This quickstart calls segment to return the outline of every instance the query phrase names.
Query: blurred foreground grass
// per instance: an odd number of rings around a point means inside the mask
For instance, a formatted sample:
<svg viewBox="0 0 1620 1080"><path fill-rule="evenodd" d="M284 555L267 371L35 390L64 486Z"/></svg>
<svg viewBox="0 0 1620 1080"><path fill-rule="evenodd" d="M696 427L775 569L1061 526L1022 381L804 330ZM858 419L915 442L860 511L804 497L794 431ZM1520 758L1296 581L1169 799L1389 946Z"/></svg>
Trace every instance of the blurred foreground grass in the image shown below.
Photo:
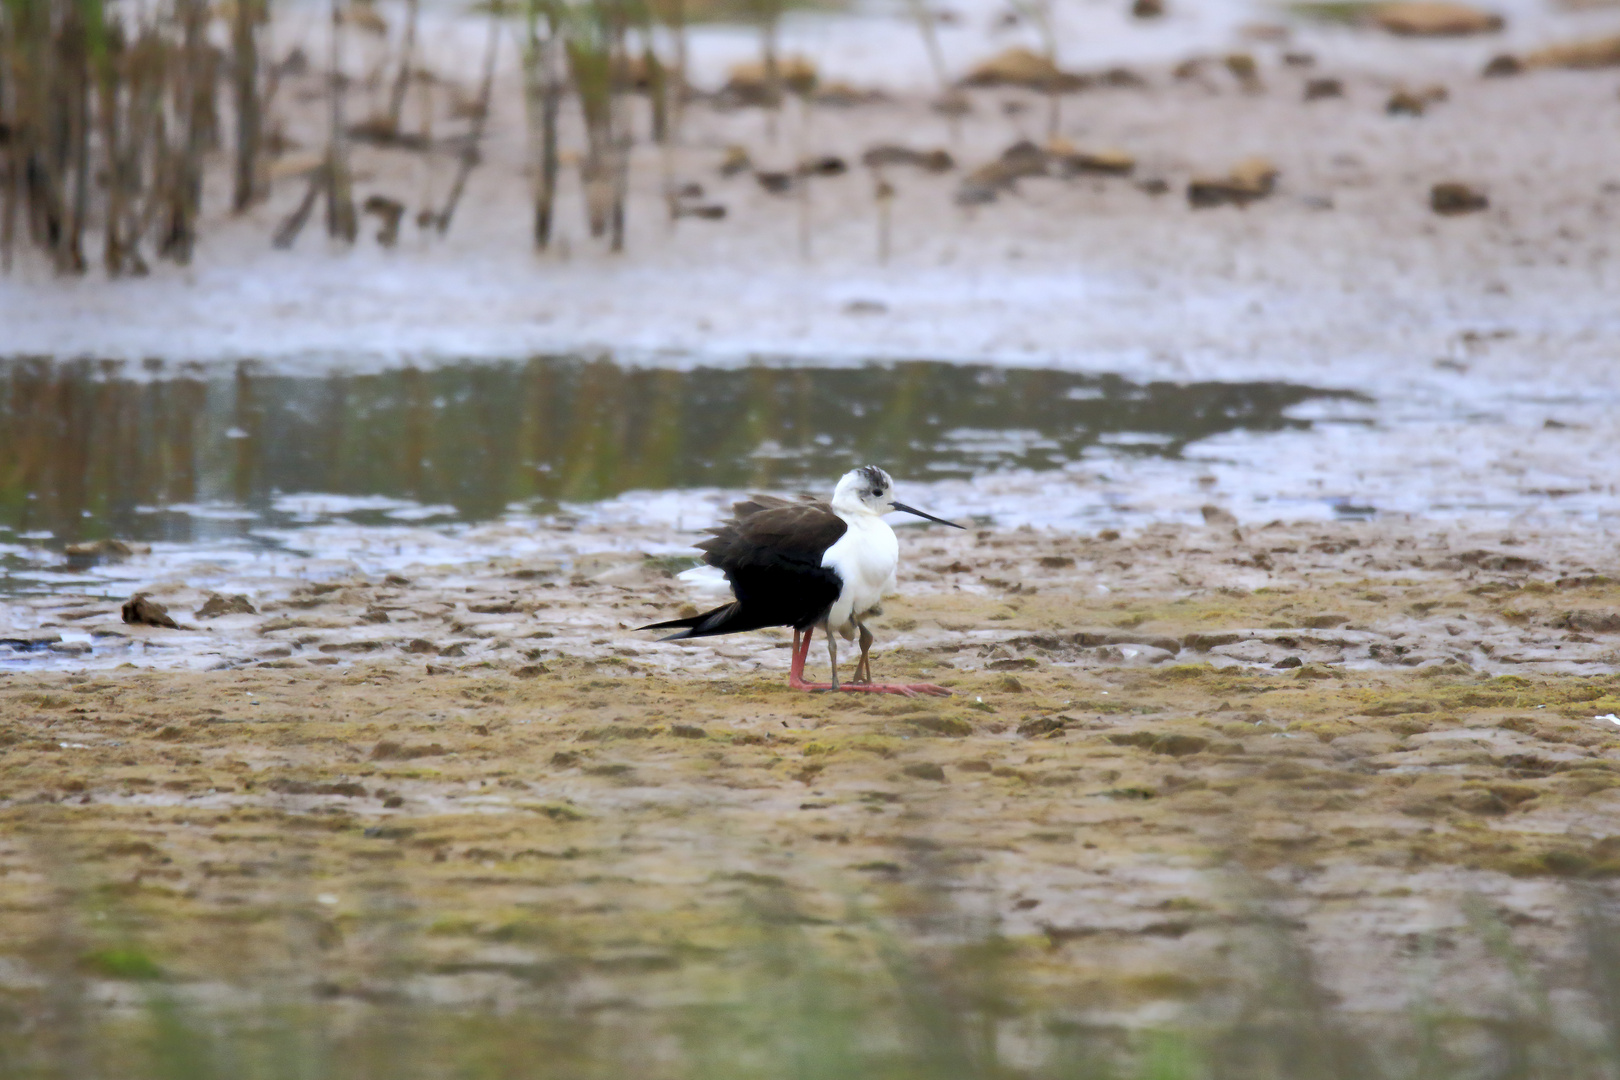
<svg viewBox="0 0 1620 1080"><path fill-rule="evenodd" d="M321 954L334 930L322 896L308 897L295 873L284 884L280 957L151 955L140 940L139 919L102 889L62 885L59 876L52 929L17 954L0 958L0 1076L22 1078L355 1080L634 1077L706 1080L877 1078L900 1080L1184 1080L1388 1080L1608 1078L1620 1075L1620 924L1607 893L1590 885L1574 889L1588 996L1583 1007L1556 1006L1504 925L1481 898L1463 901L1469 930L1513 991L1459 1010L1417 998L1395 1019L1349 1015L1321 986L1283 895L1268 881L1235 874L1230 888L1241 894L1215 989L1172 1014L1145 1015L1045 969L1044 1006L1029 1007L1030 966L996 930L954 910L949 883L936 879L889 912L831 924L801 912L786 892L763 881L736 912L737 946L683 971L675 993L639 996L583 960L592 943L568 941L565 923L555 924L551 961L525 973L533 993L518 1000L495 991L451 1002L426 982L416 943L434 928L415 919L400 890L383 884L347 932L365 939L368 965L339 984L326 980Z"/></svg>

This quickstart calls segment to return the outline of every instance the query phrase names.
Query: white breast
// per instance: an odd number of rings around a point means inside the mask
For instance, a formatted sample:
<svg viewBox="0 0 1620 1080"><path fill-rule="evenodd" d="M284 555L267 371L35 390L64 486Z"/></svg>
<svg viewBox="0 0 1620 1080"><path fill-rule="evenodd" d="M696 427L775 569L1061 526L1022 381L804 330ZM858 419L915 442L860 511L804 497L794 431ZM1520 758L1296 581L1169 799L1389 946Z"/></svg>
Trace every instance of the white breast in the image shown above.
<svg viewBox="0 0 1620 1080"><path fill-rule="evenodd" d="M898 560L898 544L892 529L878 516L867 514L853 514L844 519L848 527L843 536L824 553L822 565L834 570L842 580L843 587L829 614L829 625L835 629L843 628L857 615L863 614L879 604L882 598L896 592L895 572Z"/></svg>

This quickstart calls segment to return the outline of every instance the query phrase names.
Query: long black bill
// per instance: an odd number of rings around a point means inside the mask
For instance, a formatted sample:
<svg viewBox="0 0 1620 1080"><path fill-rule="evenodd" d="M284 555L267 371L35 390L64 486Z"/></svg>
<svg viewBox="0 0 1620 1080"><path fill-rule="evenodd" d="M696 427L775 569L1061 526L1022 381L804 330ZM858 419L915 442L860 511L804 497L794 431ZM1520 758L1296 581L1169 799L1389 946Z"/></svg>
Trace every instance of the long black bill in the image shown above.
<svg viewBox="0 0 1620 1080"><path fill-rule="evenodd" d="M954 523L900 503L894 501L891 505L893 511L911 514L934 522L965 530L965 526Z"/></svg>

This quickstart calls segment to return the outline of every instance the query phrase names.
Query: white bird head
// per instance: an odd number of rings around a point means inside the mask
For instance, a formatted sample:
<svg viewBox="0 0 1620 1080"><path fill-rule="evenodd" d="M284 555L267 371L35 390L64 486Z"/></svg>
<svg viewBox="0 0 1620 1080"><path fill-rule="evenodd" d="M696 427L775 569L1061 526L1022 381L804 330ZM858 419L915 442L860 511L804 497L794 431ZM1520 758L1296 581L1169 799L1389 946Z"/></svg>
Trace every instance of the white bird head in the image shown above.
<svg viewBox="0 0 1620 1080"><path fill-rule="evenodd" d="M898 502L893 498L893 480L883 469L872 465L867 465L846 473L837 484L831 504L835 511L847 514L867 514L878 516L892 512L904 512L956 528L964 527Z"/></svg>

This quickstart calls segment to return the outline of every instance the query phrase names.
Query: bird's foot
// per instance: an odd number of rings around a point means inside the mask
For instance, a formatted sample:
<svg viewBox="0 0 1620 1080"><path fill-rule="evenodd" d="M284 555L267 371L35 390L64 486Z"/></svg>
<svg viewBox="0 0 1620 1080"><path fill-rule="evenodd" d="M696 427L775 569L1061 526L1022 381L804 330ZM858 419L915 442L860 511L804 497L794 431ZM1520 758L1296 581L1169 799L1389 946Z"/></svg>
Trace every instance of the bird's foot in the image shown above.
<svg viewBox="0 0 1620 1080"><path fill-rule="evenodd" d="M788 685L790 689L797 691L822 692L835 690L840 688L830 683L823 683L807 682L790 674Z"/></svg>

